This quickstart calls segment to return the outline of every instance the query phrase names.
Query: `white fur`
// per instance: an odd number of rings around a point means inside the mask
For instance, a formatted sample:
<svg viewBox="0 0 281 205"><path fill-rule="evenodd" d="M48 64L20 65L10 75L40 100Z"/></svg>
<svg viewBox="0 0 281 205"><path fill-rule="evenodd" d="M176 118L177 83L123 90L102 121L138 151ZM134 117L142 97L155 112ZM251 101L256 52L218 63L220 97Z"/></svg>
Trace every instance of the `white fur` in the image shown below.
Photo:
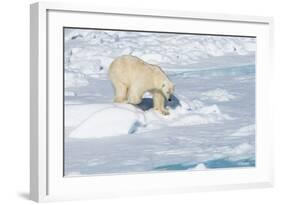
<svg viewBox="0 0 281 205"><path fill-rule="evenodd" d="M168 110L164 108L165 102L165 98L169 99L174 91L174 86L160 67L156 65L149 64L138 58L134 56L128 55L123 55L114 60L111 64L109 70L109 77L112 82L115 89L115 95L114 102L121 103L139 104L140 103L145 92L150 92L153 96L154 109L165 115L169 114Z"/></svg>

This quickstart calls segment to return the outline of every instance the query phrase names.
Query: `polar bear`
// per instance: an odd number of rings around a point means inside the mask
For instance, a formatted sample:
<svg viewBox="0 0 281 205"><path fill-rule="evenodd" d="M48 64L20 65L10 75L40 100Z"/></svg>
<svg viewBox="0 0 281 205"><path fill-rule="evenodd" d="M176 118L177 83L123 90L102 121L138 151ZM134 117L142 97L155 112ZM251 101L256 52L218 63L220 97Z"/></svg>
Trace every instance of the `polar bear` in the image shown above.
<svg viewBox="0 0 281 205"><path fill-rule="evenodd" d="M147 63L139 58L131 55L124 55L115 59L111 64L109 68L109 78L112 82L115 89L115 95L114 102L119 103L129 103L135 105L141 103L143 96L145 92L150 92L153 96L153 108L157 111L164 115L168 115L169 111L165 107L165 99L171 102L171 97L173 93L175 88L172 82L168 78L167 76L159 66Z"/></svg>

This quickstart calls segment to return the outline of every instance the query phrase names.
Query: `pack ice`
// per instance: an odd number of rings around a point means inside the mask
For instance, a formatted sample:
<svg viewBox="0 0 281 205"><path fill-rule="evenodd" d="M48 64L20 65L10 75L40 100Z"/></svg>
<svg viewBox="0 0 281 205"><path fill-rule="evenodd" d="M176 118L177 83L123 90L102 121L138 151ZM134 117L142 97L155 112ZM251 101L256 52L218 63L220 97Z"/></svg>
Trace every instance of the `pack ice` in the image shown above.
<svg viewBox="0 0 281 205"><path fill-rule="evenodd" d="M65 51L65 123L65 153L64 157L65 176L74 176L100 174L125 173L166 170L205 170L216 168L255 167L255 61L256 39L244 37L218 36L157 33L113 31L86 29L65 29L65 37L64 41ZM167 116L160 115L152 109L152 100L150 95L145 95L141 104L137 106L113 103L113 89L107 77L108 65L117 57L126 54L134 55L150 63L159 64L176 86L176 91L172 101L167 106L171 114Z"/></svg>

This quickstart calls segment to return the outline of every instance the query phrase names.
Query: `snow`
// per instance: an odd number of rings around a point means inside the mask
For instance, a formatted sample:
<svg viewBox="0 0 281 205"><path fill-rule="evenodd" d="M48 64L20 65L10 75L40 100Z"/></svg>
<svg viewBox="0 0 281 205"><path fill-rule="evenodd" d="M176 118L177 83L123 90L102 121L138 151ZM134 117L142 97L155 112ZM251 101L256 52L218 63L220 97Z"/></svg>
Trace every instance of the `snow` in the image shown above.
<svg viewBox="0 0 281 205"><path fill-rule="evenodd" d="M70 71L70 72L68 71L66 72L65 73L65 88L72 88L84 86L88 85L88 80L87 80L85 75L81 73L77 72Z"/></svg>
<svg viewBox="0 0 281 205"><path fill-rule="evenodd" d="M128 104L96 104L88 105L83 111L87 113L82 114L83 110L76 111L84 106L70 105L66 106L69 111L65 120L65 124L70 127L72 131L69 135L70 138L79 138L83 139L88 138L98 138L123 135L139 132L146 132L155 129L160 129L169 126L169 127L182 126L187 126L212 123L218 122L225 119L231 119L228 115L222 114L216 105L208 106L202 108L190 110L188 106L182 101L174 108L170 108L170 115L165 116L152 109L145 111ZM85 118L75 117L77 116L82 116Z"/></svg>
<svg viewBox="0 0 281 205"><path fill-rule="evenodd" d="M233 132L232 136L246 136L253 135L255 132L255 125L253 124L254 125L250 125L242 127L234 133Z"/></svg>
<svg viewBox="0 0 281 205"><path fill-rule="evenodd" d="M234 99L235 99L235 96L230 94L225 90L220 88L216 88L218 89L207 91L208 92L203 92L202 94L202 98L207 99L205 98L209 98L215 101L224 102Z"/></svg>
<svg viewBox="0 0 281 205"><path fill-rule="evenodd" d="M251 167L255 166L255 56L256 38L198 35L183 35L159 33L133 32L80 29L65 29L65 96L64 111L65 140L64 171L66 176L79 176L100 174L127 173L169 170L185 170L189 171L219 168ZM165 102L170 115L164 116L153 110L152 96L148 93L144 95L141 104L135 106L127 104L113 104L114 90L107 76L108 67L113 59L122 54L128 54L135 55L149 62L160 65L175 85L176 90L171 102Z"/></svg>
<svg viewBox="0 0 281 205"><path fill-rule="evenodd" d="M99 77L105 74L111 62L118 56L126 54L134 55L150 63L159 64L166 71L170 70L171 66L175 68L175 65L184 69L191 69L200 65L207 64L209 69L213 61L220 60L220 66L226 65L229 67L236 64L237 60L245 65L254 63L255 42L255 38L229 37L223 37L181 34L181 35L154 33L118 31L105 31L81 29L65 29L65 70L77 72L86 76ZM82 83L75 86L85 86Z"/></svg>
<svg viewBox="0 0 281 205"><path fill-rule="evenodd" d="M201 163L197 165L193 168L190 169L192 170L195 171L193 170L197 171L202 170L206 170L207 169L205 165L203 164L205 163Z"/></svg>
<svg viewBox="0 0 281 205"><path fill-rule="evenodd" d="M75 96L76 95L75 92L66 90L65 89L65 93L64 91L65 96Z"/></svg>
<svg viewBox="0 0 281 205"><path fill-rule="evenodd" d="M100 110L95 110L94 106L94 112L90 109L87 111L93 113L81 122L73 129L69 136L69 137L74 138L98 138L112 136L116 136L124 134L128 134L132 133L136 131L137 127L134 127L138 124L143 125L144 121L144 117L143 114L133 110L130 105L120 107L120 106L108 105L100 106ZM72 119L76 117L73 115Z"/></svg>
<svg viewBox="0 0 281 205"><path fill-rule="evenodd" d="M249 153L253 154L252 152L254 151L252 145L246 142L244 142L232 148L230 147L228 147L227 151L225 153L225 157L232 161L234 161L242 158L247 158L249 154Z"/></svg>

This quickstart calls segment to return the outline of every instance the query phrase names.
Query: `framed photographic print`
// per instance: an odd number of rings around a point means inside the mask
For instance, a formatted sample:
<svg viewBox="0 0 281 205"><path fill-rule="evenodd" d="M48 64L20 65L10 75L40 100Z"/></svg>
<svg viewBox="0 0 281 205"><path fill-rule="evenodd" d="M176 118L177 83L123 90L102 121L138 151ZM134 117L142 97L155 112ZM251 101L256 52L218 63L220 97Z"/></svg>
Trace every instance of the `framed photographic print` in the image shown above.
<svg viewBox="0 0 281 205"><path fill-rule="evenodd" d="M50 3L37 3L31 5L31 128L30 153L31 167L30 198L35 201L63 200L180 192L259 187L272 187L273 180L271 116L267 109L270 103L269 93L272 70L272 19L268 17L261 17L183 12L123 9L111 8L97 8L93 5Z"/></svg>

